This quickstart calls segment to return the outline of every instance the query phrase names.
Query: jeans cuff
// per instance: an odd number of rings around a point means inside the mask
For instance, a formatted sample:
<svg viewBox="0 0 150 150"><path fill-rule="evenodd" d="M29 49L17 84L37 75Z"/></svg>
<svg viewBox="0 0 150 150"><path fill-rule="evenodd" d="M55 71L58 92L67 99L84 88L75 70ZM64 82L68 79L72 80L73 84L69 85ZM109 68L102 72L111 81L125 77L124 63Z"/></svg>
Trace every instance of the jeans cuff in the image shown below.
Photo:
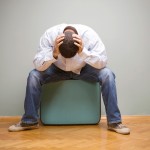
<svg viewBox="0 0 150 150"><path fill-rule="evenodd" d="M122 123L122 120L118 120L114 121L109 121L108 124L118 123Z"/></svg>

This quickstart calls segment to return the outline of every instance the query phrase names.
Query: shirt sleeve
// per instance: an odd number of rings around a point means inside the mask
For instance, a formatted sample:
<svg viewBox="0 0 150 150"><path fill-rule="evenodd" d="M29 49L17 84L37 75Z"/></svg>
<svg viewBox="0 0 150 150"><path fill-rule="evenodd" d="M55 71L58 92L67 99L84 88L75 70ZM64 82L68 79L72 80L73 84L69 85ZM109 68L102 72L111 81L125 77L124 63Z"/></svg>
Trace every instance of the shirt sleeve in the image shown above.
<svg viewBox="0 0 150 150"><path fill-rule="evenodd" d="M83 50L79 55L80 58L82 59L88 64L98 69L100 69L106 66L107 62L107 56L106 52L105 47L101 40L97 34L94 30L90 29L84 36L86 37L83 37L84 46Z"/></svg>
<svg viewBox="0 0 150 150"><path fill-rule="evenodd" d="M40 42L37 53L36 54L33 61L34 65L37 70L42 71L46 70L52 63L56 61L56 60L53 56L53 41L48 37L48 33L46 31L40 39Z"/></svg>

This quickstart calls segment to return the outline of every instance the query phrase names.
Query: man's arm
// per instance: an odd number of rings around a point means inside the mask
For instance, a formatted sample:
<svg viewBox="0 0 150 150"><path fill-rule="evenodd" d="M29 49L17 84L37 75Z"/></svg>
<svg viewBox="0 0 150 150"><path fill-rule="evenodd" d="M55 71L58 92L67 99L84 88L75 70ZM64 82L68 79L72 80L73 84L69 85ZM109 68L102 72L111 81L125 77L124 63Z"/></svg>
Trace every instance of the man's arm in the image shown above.
<svg viewBox="0 0 150 150"><path fill-rule="evenodd" d="M48 38L48 33L46 33L41 37L40 42L39 49L36 55L35 56L33 63L34 63L35 67L38 71L43 71L47 69L50 65L56 61L57 61L57 58L59 54L59 47L62 43L63 38L64 40L64 35L61 35L57 36L57 37L54 43L54 46L52 46L53 40L52 42L50 38Z"/></svg>
<svg viewBox="0 0 150 150"><path fill-rule="evenodd" d="M98 69L100 69L106 66L107 62L107 56L106 52L105 47L101 40L97 34L96 32L91 29L92 30L90 30L84 35L83 40L80 36L74 34L74 39L76 42L75 44L79 47L79 51L78 53L79 57L83 60L88 64ZM84 40L84 44L83 46L83 41ZM86 39L85 41L84 38ZM86 42L87 41L89 42Z"/></svg>
<svg viewBox="0 0 150 150"><path fill-rule="evenodd" d="M59 50L59 46L63 43L63 40L65 35L63 34L60 35L59 34L55 40L54 48L53 55L54 58L57 59L59 54L60 54Z"/></svg>

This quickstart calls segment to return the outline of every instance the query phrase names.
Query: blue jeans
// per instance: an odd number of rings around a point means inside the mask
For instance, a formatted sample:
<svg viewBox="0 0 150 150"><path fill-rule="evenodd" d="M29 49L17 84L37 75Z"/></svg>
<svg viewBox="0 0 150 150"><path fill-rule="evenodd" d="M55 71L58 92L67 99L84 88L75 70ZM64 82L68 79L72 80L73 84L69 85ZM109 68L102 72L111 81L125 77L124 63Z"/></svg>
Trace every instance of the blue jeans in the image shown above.
<svg viewBox="0 0 150 150"><path fill-rule="evenodd" d="M116 123L121 122L121 116L117 103L117 97L115 81L115 76L113 72L108 68L98 69L94 68L89 65L84 66L79 74L76 74L70 71L64 71L60 69L53 64L48 68L48 69L42 72L35 70L35 69L30 72L27 80L26 95L24 105L25 112L21 120L23 123L32 124L37 123L39 117L38 112L40 105L40 99L41 89L42 85L50 82L54 82L62 80L67 80L71 79L76 80L81 80L99 82L102 88L102 94L106 112L107 118L108 123Z"/></svg>

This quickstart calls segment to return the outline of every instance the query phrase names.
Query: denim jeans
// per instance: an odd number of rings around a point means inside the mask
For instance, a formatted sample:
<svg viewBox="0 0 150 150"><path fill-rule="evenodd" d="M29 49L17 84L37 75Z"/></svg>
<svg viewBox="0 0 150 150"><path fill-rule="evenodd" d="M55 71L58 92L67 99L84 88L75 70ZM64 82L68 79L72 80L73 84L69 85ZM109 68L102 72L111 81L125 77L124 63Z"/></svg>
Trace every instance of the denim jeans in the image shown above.
<svg viewBox="0 0 150 150"><path fill-rule="evenodd" d="M100 86L101 84L102 95L105 107L107 118L107 122L110 123L116 123L121 122L121 116L117 103L117 95L115 81L115 76L113 72L108 68L106 67L102 69L98 69L94 68L88 64L82 68L80 74L76 74L70 71L64 71L60 69L53 64L47 69L48 70L42 71L32 70L29 74L27 81L26 91L26 95L24 103L24 106L25 112L21 120L23 123L32 124L37 123L38 121L39 116L38 112L40 105L40 99L41 89L42 85L51 82L56 82L62 80L67 80L71 79L76 80L81 80L99 82Z"/></svg>

